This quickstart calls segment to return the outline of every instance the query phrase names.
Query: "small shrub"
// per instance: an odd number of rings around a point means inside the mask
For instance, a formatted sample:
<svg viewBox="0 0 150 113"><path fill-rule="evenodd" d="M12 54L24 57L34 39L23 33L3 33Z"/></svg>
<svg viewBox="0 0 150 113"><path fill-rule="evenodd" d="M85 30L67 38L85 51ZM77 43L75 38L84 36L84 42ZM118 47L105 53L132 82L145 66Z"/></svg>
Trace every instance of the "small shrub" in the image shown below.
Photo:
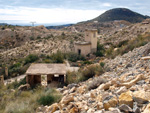
<svg viewBox="0 0 150 113"><path fill-rule="evenodd" d="M105 52L104 46L99 43L99 40L97 43L97 53L96 51L95 55L100 57L104 56L104 52Z"/></svg>
<svg viewBox="0 0 150 113"><path fill-rule="evenodd" d="M80 55L79 55L76 53L70 52L65 54L65 58L72 62L77 62L75 61L81 60L85 61L86 60L84 56Z"/></svg>
<svg viewBox="0 0 150 113"><path fill-rule="evenodd" d="M88 67L82 71L83 76L87 78L87 79L93 77L95 74L96 76L96 70L97 66L93 65Z"/></svg>
<svg viewBox="0 0 150 113"><path fill-rule="evenodd" d="M100 66L104 68L105 63L104 62L100 62Z"/></svg>
<svg viewBox="0 0 150 113"><path fill-rule="evenodd" d="M5 27L0 28L3 30L5 30Z"/></svg>
<svg viewBox="0 0 150 113"><path fill-rule="evenodd" d="M37 55L31 54L29 55L25 58L25 62L24 65L30 63L32 63L38 60L39 59Z"/></svg>
<svg viewBox="0 0 150 113"><path fill-rule="evenodd" d="M38 35L37 39L41 39L40 35L39 37Z"/></svg>
<svg viewBox="0 0 150 113"><path fill-rule="evenodd" d="M55 101L54 96L50 95L44 95L39 98L41 99L38 99L38 103L42 105L52 105L50 104L54 103L54 99Z"/></svg>
<svg viewBox="0 0 150 113"><path fill-rule="evenodd" d="M61 95L61 94L54 89L49 89L45 91L40 97L37 101L40 105L50 105L54 103L55 102L59 102L60 101L62 96Z"/></svg>
<svg viewBox="0 0 150 113"><path fill-rule="evenodd" d="M96 75L100 75L104 73L105 71L104 67L103 67L100 65L92 65L86 68L87 69L82 70L82 75L87 79L88 79Z"/></svg>
<svg viewBox="0 0 150 113"><path fill-rule="evenodd" d="M76 83L80 82L85 80L85 79L81 72L77 72L73 71L73 72L68 71L67 73L67 77L66 82L67 84Z"/></svg>
<svg viewBox="0 0 150 113"><path fill-rule="evenodd" d="M30 37L30 40L34 40L34 37Z"/></svg>
<svg viewBox="0 0 150 113"><path fill-rule="evenodd" d="M53 54L49 57L51 58L53 63L63 63L64 61L64 56L60 51L56 51L58 52Z"/></svg>

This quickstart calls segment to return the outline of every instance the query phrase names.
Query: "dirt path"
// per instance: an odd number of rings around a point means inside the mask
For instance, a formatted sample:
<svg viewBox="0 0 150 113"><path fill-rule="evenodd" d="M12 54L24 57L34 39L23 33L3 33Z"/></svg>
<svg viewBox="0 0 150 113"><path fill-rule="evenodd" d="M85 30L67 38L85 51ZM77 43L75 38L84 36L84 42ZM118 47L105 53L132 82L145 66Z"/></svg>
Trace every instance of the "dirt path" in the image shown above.
<svg viewBox="0 0 150 113"><path fill-rule="evenodd" d="M17 76L17 77L5 80L4 81L5 86L7 84L11 84L9 83L15 82L15 80L19 81L25 77L27 75L19 75L21 76Z"/></svg>

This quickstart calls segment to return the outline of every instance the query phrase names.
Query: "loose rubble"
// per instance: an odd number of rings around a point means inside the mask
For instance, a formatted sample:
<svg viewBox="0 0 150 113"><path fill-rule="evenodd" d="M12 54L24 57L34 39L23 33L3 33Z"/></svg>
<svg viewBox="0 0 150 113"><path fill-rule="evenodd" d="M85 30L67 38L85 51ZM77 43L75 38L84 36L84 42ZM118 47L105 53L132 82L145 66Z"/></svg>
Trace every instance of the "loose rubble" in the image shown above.
<svg viewBox="0 0 150 113"><path fill-rule="evenodd" d="M114 59L110 60L111 59L106 59L105 62L107 63L107 67L109 71L98 77L96 79L106 78L108 82L104 83L101 83L97 88L90 90L88 88L89 83L94 82L95 82L95 78L90 79L84 82L77 84L71 84L59 90L63 95L63 97L61 101L50 106L49 107L45 106L42 112L47 113L150 113L150 60L145 57L146 56L150 56L150 53L146 52L146 51L150 50L150 43L149 43L144 46L134 49L131 53L131 51L127 53L122 56L118 56ZM39 109L38 107L37 112L40 112ZM130 64L132 65L128 66L126 66Z"/></svg>

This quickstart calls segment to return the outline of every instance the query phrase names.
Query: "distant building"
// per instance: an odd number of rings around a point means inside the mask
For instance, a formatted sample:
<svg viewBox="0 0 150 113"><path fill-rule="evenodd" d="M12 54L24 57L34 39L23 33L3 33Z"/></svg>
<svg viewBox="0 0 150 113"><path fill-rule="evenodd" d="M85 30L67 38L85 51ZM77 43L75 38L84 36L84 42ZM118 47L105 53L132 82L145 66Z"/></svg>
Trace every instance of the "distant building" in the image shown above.
<svg viewBox="0 0 150 113"><path fill-rule="evenodd" d="M93 53L97 51L97 29L90 29L92 30L86 29L85 32L85 38L84 36L85 40L84 38L85 41L81 41L75 42L75 46L74 44L75 48L75 53L78 53L80 55L84 55L85 56L91 53Z"/></svg>

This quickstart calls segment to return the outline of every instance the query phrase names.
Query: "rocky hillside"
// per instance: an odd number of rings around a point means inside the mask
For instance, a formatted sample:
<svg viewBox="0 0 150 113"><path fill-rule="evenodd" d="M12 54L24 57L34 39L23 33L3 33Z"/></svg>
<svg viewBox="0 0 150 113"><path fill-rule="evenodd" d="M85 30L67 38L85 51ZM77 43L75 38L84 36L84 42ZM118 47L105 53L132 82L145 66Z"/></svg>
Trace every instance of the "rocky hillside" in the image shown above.
<svg viewBox="0 0 150 113"><path fill-rule="evenodd" d="M140 35L145 35L149 34L150 28L150 19L146 19L146 20L140 23L132 24L121 28L117 30L118 29L104 31L103 33L103 30L100 34L101 43L111 43L115 45L116 44L122 41L129 40L136 38Z"/></svg>
<svg viewBox="0 0 150 113"><path fill-rule="evenodd" d="M112 9L107 11L99 16L92 20L91 21L106 22L118 20L123 20L133 23L141 22L145 19L150 17L142 15L138 13L137 13L125 8L114 8L116 9Z"/></svg>
<svg viewBox="0 0 150 113"><path fill-rule="evenodd" d="M101 76L92 78L84 82L77 84L71 84L66 87L59 89L58 90L63 93L63 97L59 103L56 103L50 106L40 107L36 110L40 112L61 113L149 113L150 111L150 85L149 87L150 82L150 43L146 44L146 45L139 48L134 49L134 50L127 53L122 56L119 56L114 59L110 60L105 59L107 70L107 72L102 75Z"/></svg>
<svg viewBox="0 0 150 113"><path fill-rule="evenodd" d="M8 63L16 61L18 59L23 58L30 54L37 54L39 55L44 54L49 55L58 51L59 50L63 52L68 52L73 50L73 42L76 40L81 40L83 39L82 34L78 33L72 33L60 30L49 30L47 29L43 26L37 26L33 28L32 27L28 27L10 26L5 26L4 29L1 25L0 36L0 63L2 64L3 62Z"/></svg>
<svg viewBox="0 0 150 113"><path fill-rule="evenodd" d="M40 26L30 27L14 26L8 25L4 25L6 26L0 26L0 51L5 51L7 49L11 49L17 47L19 47L23 45L27 42L28 42L38 39L48 38L52 36L61 36L62 33L66 34L70 34L69 32L65 32L61 30L49 30L42 25Z"/></svg>

